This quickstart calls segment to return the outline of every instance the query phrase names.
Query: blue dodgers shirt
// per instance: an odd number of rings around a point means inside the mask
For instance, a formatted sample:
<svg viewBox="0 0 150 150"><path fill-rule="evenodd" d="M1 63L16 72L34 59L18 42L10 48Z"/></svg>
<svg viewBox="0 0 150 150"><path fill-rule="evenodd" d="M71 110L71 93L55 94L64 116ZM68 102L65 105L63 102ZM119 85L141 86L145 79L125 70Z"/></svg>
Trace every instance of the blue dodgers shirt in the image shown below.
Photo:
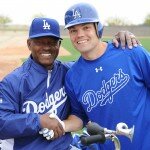
<svg viewBox="0 0 150 150"><path fill-rule="evenodd" d="M71 134L67 133L63 136L55 140L51 141L46 140L43 136L39 134L39 130L41 129L38 114L42 114L52 112L58 115L58 117L62 120L67 118L69 114L70 110L70 104L64 88L64 79L67 72L69 68L65 65L58 61L55 60L53 70L50 72L48 71L40 65L34 62L30 57L23 65L15 70L4 78L0 83L0 99L2 100L0 104L0 139L5 139L12 138L14 141L14 150L42 150L40 149L49 150L51 149L56 150L60 149L65 150L69 149L69 146L72 140Z"/></svg>
<svg viewBox="0 0 150 150"><path fill-rule="evenodd" d="M131 143L130 139L124 136L118 136L121 143L122 150L145 150L150 149L149 139L150 135L150 118L148 114L150 114L150 56L143 47L138 46L132 50L124 49L126 50L117 49L109 42L107 48L103 55L95 60L90 61L86 60L81 57L79 59L72 67L67 73L66 78L66 90L68 94L71 99L71 104L72 114L76 115L86 122L87 117L92 121L97 123L102 126L112 130L116 130L116 126L119 122L123 122L127 124L129 128L135 127L132 141ZM103 149L110 150L114 149L114 145L112 141L108 140L103 144L98 146Z"/></svg>

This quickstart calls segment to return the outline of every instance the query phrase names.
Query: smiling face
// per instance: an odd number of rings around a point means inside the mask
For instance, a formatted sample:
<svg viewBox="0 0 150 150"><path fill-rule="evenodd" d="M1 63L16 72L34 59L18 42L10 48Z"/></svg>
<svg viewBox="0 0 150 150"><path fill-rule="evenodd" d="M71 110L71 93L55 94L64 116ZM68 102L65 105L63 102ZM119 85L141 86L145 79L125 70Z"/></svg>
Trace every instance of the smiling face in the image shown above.
<svg viewBox="0 0 150 150"><path fill-rule="evenodd" d="M99 38L97 37L96 30L94 24L95 23L88 23L86 24L81 24L73 26L69 28L68 28L71 41L72 41L72 43L77 50L83 55L81 56L87 55L93 51L93 52L98 49L99 43Z"/></svg>
<svg viewBox="0 0 150 150"><path fill-rule="evenodd" d="M29 49L31 52L32 56L34 60L34 61L43 66L48 70L52 69L54 60L55 60L58 55L60 46L60 40L58 38L50 37L37 37L39 38L29 39L27 40L27 44Z"/></svg>

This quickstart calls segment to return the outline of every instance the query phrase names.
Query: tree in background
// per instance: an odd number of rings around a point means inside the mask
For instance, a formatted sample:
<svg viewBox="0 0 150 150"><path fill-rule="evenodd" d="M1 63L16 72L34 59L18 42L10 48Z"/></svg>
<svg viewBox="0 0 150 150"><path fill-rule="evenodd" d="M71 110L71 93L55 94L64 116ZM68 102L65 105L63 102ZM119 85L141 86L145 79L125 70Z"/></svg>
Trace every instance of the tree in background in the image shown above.
<svg viewBox="0 0 150 150"><path fill-rule="evenodd" d="M130 25L129 21L124 21L126 20L116 17L111 17L107 19L106 22L108 26L126 26Z"/></svg>
<svg viewBox="0 0 150 150"><path fill-rule="evenodd" d="M144 24L145 25L149 25L150 27L150 14L149 14L145 17Z"/></svg>
<svg viewBox="0 0 150 150"><path fill-rule="evenodd" d="M2 15L0 15L0 25L6 26L5 25L7 24L12 22L12 21L9 17Z"/></svg>

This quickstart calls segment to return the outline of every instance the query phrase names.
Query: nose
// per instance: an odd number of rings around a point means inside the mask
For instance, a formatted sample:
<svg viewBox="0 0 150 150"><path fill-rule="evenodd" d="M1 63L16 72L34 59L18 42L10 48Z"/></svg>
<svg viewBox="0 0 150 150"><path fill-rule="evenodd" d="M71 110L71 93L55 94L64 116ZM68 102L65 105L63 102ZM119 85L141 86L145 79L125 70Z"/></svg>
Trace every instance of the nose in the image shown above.
<svg viewBox="0 0 150 150"><path fill-rule="evenodd" d="M80 28L77 32L77 36L80 37L84 36L84 31L81 29Z"/></svg>
<svg viewBox="0 0 150 150"><path fill-rule="evenodd" d="M50 44L45 43L44 45L43 43L43 49L47 50L50 49L51 45L50 47Z"/></svg>

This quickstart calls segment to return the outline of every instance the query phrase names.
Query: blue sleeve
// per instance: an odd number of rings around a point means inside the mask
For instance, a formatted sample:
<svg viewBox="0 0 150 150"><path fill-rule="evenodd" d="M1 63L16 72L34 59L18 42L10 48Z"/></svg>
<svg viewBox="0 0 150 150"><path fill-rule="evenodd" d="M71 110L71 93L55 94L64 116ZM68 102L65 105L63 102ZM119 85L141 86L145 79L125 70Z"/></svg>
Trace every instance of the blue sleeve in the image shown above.
<svg viewBox="0 0 150 150"><path fill-rule="evenodd" d="M139 62L139 68L141 72L142 76L142 77L144 81L143 81L148 89L150 89L150 54L147 50L142 47L138 47L135 51L134 53L136 56L137 60L136 60L138 64ZM138 49L138 53L137 51Z"/></svg>
<svg viewBox="0 0 150 150"><path fill-rule="evenodd" d="M67 74L65 80L65 86L66 92L70 99L71 107L71 114L76 116L80 118L83 122L84 126L89 122L87 121L89 121L87 116L85 112L80 103L76 97L72 88L71 88L72 86L70 82L69 75L70 74Z"/></svg>
<svg viewBox="0 0 150 150"><path fill-rule="evenodd" d="M19 85L20 85L16 79L14 78L7 79L5 78L4 80L0 82L0 139L16 138L26 136L36 135L40 128L39 118L38 114L32 113L25 114L21 113L22 106L21 105L22 96L20 92L19 94Z"/></svg>

